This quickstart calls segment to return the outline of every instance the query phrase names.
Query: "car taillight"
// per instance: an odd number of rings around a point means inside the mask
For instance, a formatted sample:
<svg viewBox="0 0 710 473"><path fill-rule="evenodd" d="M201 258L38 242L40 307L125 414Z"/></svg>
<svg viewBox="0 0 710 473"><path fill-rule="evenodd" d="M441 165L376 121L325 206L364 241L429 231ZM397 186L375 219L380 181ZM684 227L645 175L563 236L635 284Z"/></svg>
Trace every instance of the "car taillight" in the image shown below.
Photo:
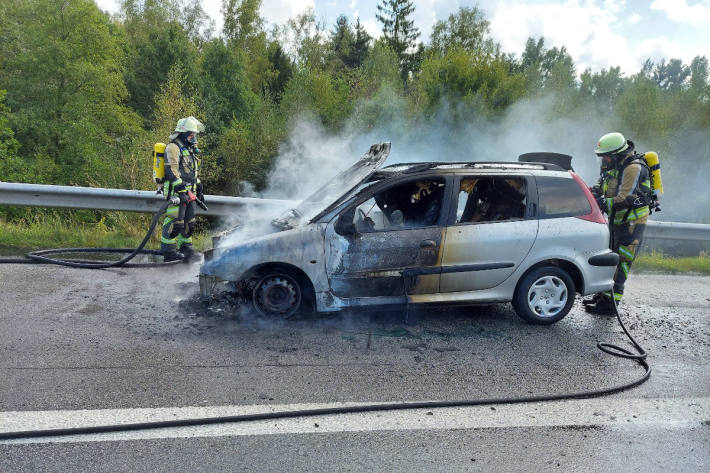
<svg viewBox="0 0 710 473"><path fill-rule="evenodd" d="M606 225L607 222L594 197L583 179L574 172L569 171L573 178L582 189L591 207L592 212L586 215L576 216L578 218L592 222Z"/></svg>

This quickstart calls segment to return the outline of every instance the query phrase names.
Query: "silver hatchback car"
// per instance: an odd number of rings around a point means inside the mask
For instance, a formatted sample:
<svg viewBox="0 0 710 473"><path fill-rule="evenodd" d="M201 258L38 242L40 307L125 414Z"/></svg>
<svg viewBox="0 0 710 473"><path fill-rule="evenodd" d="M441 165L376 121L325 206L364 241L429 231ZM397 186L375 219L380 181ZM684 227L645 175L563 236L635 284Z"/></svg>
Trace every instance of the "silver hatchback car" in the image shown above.
<svg viewBox="0 0 710 473"><path fill-rule="evenodd" d="M585 295L611 290L618 255L610 251L608 225L586 184L572 171L551 163L527 162L443 162L400 164L379 168L389 154L390 143L374 144L365 156L295 208L271 222L271 233L230 245L219 243L206 253L206 260L200 270L200 287L203 298L210 298L218 282L225 282L262 315L289 317L302 310L335 311L352 307L377 307L410 304L472 304L511 301L516 312L529 323L548 324L557 322L570 312L576 293Z"/></svg>

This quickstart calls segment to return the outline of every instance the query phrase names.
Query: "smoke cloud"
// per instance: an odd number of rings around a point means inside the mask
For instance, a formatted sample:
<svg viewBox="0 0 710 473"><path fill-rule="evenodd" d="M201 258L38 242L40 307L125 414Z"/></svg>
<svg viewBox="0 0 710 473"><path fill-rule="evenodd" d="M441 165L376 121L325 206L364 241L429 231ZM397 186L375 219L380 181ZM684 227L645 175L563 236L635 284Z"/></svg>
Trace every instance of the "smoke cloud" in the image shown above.
<svg viewBox="0 0 710 473"><path fill-rule="evenodd" d="M305 198L339 172L353 164L375 142L392 141L392 151L385 165L406 162L443 161L516 161L519 154L536 151L549 151L573 155L573 168L591 186L599 176L599 163L593 152L599 137L611 131L621 131L614 116L600 114L597 108L591 106L578 112L572 117L559 113L559 99L552 94L538 98L521 100L510 107L502 118L494 120L477 119L462 126L451 124L452 103L445 103L431 119L413 124L394 101L395 113L385 113L387 118L365 132L358 120L358 110L353 114L356 118L350 121L340 133L334 134L325 130L314 117L302 117L293 124L287 142L283 144L269 177L269 185L261 197L298 200ZM660 155L665 191L662 201L663 212L655 217L660 220L693 222L710 221L710 194L705 183L710 171L710 139L705 131L686 130L671 138L673 154L668 156ZM634 141L639 152L654 150L652 145L636 138L627 132L624 136ZM360 109L374 106L370 101L359 104Z"/></svg>
<svg viewBox="0 0 710 473"><path fill-rule="evenodd" d="M417 121L408 117L404 100L385 87L374 98L360 102L348 122L339 133L328 132L314 115L302 115L292 123L287 141L283 143L269 175L267 188L254 196L272 199L302 200L357 160L376 142L392 141L392 151L384 165L406 162L445 161L516 161L519 154L536 151L549 151L573 155L572 166L591 186L599 176L599 163L593 152L599 137L611 131L620 131L613 114L603 114L593 105L577 111L574 116L560 112L561 99L551 94L536 98L522 100L512 105L503 116L495 119L480 117L467 121L458 118L464 113L455 101L446 101L432 117ZM651 218L665 221L710 222L710 198L705 182L710 172L710 139L705 131L685 130L672 138L673 155L667 157L660 153L665 192L661 202L663 211ZM242 227L224 243L232 244L273 231L267 222L285 210L283 206L266 215L263 211L241 216L240 222L262 222ZM631 136L628 132L624 135L635 142L637 150L641 152L653 150L650 144Z"/></svg>

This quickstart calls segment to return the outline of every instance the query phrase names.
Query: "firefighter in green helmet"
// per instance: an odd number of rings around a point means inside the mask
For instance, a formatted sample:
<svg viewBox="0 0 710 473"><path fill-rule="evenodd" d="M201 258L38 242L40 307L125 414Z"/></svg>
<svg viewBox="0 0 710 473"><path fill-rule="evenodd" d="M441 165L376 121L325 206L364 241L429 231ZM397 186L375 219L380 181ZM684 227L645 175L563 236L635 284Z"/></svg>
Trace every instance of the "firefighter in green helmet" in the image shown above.
<svg viewBox="0 0 710 473"><path fill-rule="evenodd" d="M205 130L205 126L198 120L191 116L178 120L174 133L169 136L170 143L165 147L165 179L163 185L163 191L166 197L172 200L173 204L167 208L162 230L161 243L161 251L166 262L184 259L189 260L194 254L192 240L196 219L196 206L193 195L204 202L204 193L203 186L198 177L199 159L198 161L197 135Z"/></svg>
<svg viewBox="0 0 710 473"><path fill-rule="evenodd" d="M628 277L631 266L640 248L653 199L650 170L643 155L635 153L633 142L625 139L621 133L613 132L601 137L595 150L596 155L601 158L600 178L590 191L596 196L602 211L607 212L612 237L611 249L619 254L620 259L614 277L614 284L612 292L602 293L583 302L587 311L595 314L614 315L612 296L618 304L623 295L625 283Z"/></svg>

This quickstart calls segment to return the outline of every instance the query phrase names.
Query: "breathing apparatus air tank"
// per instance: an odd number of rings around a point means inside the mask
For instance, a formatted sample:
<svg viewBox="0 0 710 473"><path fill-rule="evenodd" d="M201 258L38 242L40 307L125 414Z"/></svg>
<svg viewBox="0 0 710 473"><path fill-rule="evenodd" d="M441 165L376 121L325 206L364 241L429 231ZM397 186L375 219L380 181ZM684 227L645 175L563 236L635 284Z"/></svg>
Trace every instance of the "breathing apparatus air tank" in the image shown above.
<svg viewBox="0 0 710 473"><path fill-rule="evenodd" d="M657 198L664 192L663 187L661 176L660 165L659 158L657 153L652 151L644 153L644 158L649 167L651 175L651 179L652 187Z"/></svg>
<svg viewBox="0 0 710 473"><path fill-rule="evenodd" d="M153 153L153 178L155 183L159 185L163 183L165 176L165 155L166 143L155 143Z"/></svg>

